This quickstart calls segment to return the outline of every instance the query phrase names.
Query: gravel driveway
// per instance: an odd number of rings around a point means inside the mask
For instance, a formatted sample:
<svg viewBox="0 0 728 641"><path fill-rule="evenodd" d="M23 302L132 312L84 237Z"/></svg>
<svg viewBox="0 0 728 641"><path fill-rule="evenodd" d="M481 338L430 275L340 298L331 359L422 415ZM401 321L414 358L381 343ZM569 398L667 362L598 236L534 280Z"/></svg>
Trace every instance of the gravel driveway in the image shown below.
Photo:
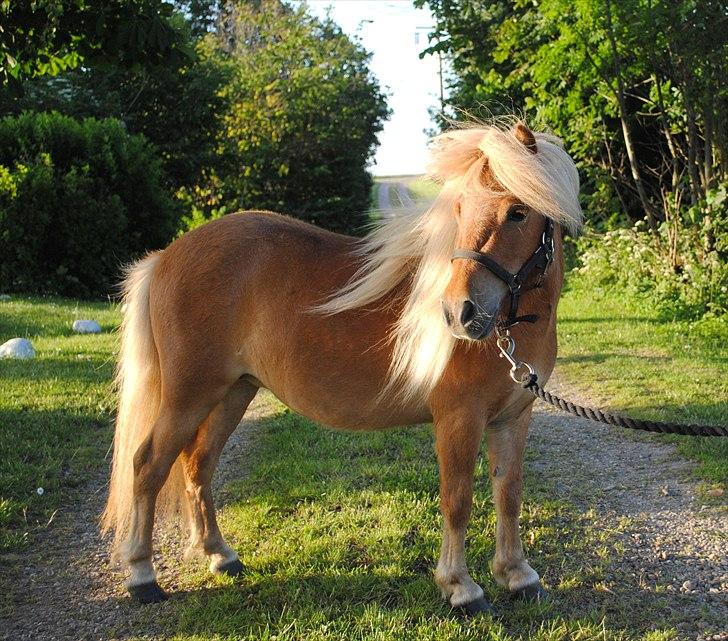
<svg viewBox="0 0 728 641"><path fill-rule="evenodd" d="M410 208L414 206L414 202L411 197L405 183L389 179L379 179L378 200L378 211L384 217L392 216L398 208Z"/></svg>

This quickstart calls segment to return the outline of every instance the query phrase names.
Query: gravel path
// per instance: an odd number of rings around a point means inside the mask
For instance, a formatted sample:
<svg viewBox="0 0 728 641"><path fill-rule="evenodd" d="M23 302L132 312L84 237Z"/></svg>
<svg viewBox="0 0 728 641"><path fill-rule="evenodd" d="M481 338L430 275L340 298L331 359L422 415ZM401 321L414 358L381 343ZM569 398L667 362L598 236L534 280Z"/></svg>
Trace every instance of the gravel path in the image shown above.
<svg viewBox="0 0 728 641"><path fill-rule="evenodd" d="M170 602L153 607L141 607L131 602L122 586L124 577L109 561L108 544L99 534L97 523L105 501L106 481L103 476L80 494L86 499L78 504L62 507L54 520L54 526L46 531L27 553L0 557L0 587L11 591L14 610L9 619L3 619L0 610L0 641L83 641L133 638L165 638L165 631L158 622ZM215 480L217 499L221 498L221 488L232 479L244 477L250 461L249 450L254 447L259 419L269 413L265 398L260 394L250 406L243 421L226 445ZM164 587L175 591L176 574L181 564L184 539L172 533L155 539L155 565L162 574Z"/></svg>
<svg viewBox="0 0 728 641"><path fill-rule="evenodd" d="M556 494L584 511L593 509L606 528L621 522L624 530L617 543L624 549L621 556L610 561L605 580L617 607L625 597L634 605L636 593L646 609L659 600L664 615L680 621L677 626L681 639L728 641L728 507L724 498L711 498L691 476L693 464L680 457L675 446L658 442L654 437L635 434L564 414L538 401L529 439L529 447L535 458L527 463L531 469L547 478ZM550 390L572 397L569 388L553 380L548 386Z"/></svg>
<svg viewBox="0 0 728 641"><path fill-rule="evenodd" d="M594 507L605 527L628 518L619 540L624 552L609 559L605 583L605 592L615 609L642 604L652 607L658 599L663 612L679 619L680 639L728 641L728 561L725 556L728 515L724 499L704 500L698 484L688 476L692 465L676 456L675 448L644 437L638 440L614 430L551 411L541 404L535 413L529 447L529 469L552 484L555 494L585 511ZM89 497L80 504L60 510L53 525L27 553L0 558L0 580L16 603L11 619L0 620L0 638L15 641L34 639L72 641L137 637L159 638L165 635L158 622L168 603L152 608L134 606L122 591L120 574L109 566L105 545L98 535L95 521L102 507L105 488L100 480L84 496ZM254 446L257 422L267 411L265 396L259 395L226 449L218 476L218 496L223 483L245 474L249 449ZM159 541L166 554L154 560L163 572L165 586L174 589L181 542L170 540ZM605 593L593 596L604 606Z"/></svg>

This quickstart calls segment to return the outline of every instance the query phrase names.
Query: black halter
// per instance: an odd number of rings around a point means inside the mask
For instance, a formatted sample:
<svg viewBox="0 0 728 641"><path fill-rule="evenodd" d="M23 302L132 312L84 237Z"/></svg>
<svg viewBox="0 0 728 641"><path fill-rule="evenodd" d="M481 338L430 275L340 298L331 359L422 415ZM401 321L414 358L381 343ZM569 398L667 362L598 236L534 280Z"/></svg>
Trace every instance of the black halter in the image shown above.
<svg viewBox="0 0 728 641"><path fill-rule="evenodd" d="M538 280L533 288L539 287L554 257L554 222L550 219L545 217L545 226L540 245L531 256L523 265L516 274L512 274L484 253L476 251L461 249L455 249L450 260L462 259L473 260L484 266L508 286L510 294L510 304L507 320L500 325L504 327L510 327L520 322L535 323L538 317L534 315L517 316L518 305L522 289L532 271L537 268L541 270Z"/></svg>

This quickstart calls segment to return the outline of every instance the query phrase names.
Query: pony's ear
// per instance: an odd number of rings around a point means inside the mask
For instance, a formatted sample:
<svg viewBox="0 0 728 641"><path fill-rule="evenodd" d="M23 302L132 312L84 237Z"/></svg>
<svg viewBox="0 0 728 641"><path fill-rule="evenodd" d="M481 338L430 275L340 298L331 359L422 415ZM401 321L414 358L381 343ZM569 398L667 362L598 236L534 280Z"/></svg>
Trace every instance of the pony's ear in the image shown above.
<svg viewBox="0 0 728 641"><path fill-rule="evenodd" d="M528 149L533 153L537 153L537 145L535 137L533 133L524 123L519 121L515 126L514 131L515 137Z"/></svg>

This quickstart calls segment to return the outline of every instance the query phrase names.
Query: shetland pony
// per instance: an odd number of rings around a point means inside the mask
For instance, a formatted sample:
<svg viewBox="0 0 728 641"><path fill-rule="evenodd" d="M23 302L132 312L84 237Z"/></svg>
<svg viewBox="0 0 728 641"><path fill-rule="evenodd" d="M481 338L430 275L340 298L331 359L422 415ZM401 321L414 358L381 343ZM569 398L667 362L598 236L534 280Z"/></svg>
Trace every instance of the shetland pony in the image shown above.
<svg viewBox="0 0 728 641"><path fill-rule="evenodd" d="M471 510L474 469L481 439L485 433L497 520L495 556L491 568L498 583L515 595L539 599L543 594L538 575L525 559L519 533L523 454L533 397L509 378L507 364L499 356L492 333L509 293L503 282L474 261L450 260L454 248L482 251L513 274L537 248L547 216L559 227L576 231L581 223L577 169L557 138L518 123L514 126L473 126L447 132L434 139L429 175L442 186L439 195L426 213L407 212L385 219L364 240L338 235L272 212L252 211L225 216L192 231L131 267L124 283L125 310L117 381L120 391L109 498L101 523L104 530L114 529L114 548L131 569L127 587L134 598L147 603L167 598L156 579L152 561L152 533L155 515L167 519L182 509L190 529L189 553L206 555L211 572L235 575L245 571L236 552L225 543L216 521L210 483L222 450L259 388L267 388L292 409L330 428L368 430L433 421L436 442L444 532L435 578L445 600L471 614L490 609L482 589L470 578L465 559L465 533ZM555 263L521 297L521 310L538 317L534 324L513 327L521 358L534 365L540 381L547 381L556 358L556 309L564 276L560 233L555 234Z"/></svg>

